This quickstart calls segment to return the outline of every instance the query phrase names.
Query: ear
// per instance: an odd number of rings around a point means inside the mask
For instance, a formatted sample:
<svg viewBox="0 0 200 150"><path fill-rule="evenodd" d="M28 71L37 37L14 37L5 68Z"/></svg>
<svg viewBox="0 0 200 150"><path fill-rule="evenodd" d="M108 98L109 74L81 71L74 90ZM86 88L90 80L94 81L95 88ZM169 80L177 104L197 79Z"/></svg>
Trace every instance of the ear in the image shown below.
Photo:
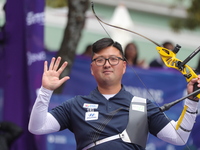
<svg viewBox="0 0 200 150"><path fill-rule="evenodd" d="M126 71L126 69L127 63L128 62L124 61L123 66L123 75Z"/></svg>
<svg viewBox="0 0 200 150"><path fill-rule="evenodd" d="M91 62L90 68L92 76L93 75L92 64Z"/></svg>

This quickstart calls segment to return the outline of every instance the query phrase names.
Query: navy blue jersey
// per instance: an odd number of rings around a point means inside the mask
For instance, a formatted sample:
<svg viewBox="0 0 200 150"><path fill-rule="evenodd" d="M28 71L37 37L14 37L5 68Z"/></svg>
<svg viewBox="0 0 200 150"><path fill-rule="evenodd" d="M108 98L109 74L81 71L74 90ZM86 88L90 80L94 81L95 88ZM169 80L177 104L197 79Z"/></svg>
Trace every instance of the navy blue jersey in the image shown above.
<svg viewBox="0 0 200 150"><path fill-rule="evenodd" d="M77 150L81 150L82 149L93 142L104 138L118 134L125 130L128 123L129 111L130 104L133 97L133 95L125 90L123 86L122 89L113 97L108 100L96 89L87 96L77 96L71 99L66 101L59 106L51 110L50 112L57 120L61 126L61 130L68 129L74 133L77 145ZM169 121L162 112L160 112L158 107L149 100L147 100L147 106L148 124L149 132L156 136L157 134ZM90 149L95 150L100 150L104 149L109 150L143 150L143 148L135 144L127 143L124 142L120 139L116 139L96 146Z"/></svg>

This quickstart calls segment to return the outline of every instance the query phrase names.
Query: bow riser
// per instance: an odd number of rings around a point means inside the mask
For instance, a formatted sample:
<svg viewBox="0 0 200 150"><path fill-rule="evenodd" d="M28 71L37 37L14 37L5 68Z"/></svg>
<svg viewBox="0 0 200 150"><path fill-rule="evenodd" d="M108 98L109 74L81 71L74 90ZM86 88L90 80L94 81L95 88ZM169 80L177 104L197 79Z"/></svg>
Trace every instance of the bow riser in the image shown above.
<svg viewBox="0 0 200 150"><path fill-rule="evenodd" d="M170 68L173 68L181 72L186 79L187 82L190 82L192 79L197 78L198 78L198 76L193 70L190 66L186 65L186 64L180 68L178 64L180 64L182 61L176 58L176 54L172 51L163 47L156 47L157 50L160 55L161 58L166 66ZM196 97L200 98L200 94L199 93Z"/></svg>

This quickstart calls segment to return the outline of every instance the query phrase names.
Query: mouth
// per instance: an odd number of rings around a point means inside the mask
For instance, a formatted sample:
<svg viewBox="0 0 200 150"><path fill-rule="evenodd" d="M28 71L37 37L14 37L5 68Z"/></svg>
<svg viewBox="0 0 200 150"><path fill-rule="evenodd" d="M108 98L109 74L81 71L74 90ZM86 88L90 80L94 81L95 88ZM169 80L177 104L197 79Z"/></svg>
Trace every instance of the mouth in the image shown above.
<svg viewBox="0 0 200 150"><path fill-rule="evenodd" d="M114 72L109 70L104 70L103 73L105 74Z"/></svg>

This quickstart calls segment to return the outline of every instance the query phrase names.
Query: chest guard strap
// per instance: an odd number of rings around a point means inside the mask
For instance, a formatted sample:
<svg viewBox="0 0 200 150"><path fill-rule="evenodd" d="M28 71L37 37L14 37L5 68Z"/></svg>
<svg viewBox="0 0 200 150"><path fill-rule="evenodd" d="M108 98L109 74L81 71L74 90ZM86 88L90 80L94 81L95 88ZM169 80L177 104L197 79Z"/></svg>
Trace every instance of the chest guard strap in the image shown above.
<svg viewBox="0 0 200 150"><path fill-rule="evenodd" d="M126 128L120 135L121 139L125 142L132 143L142 146L144 149L146 146L148 135L148 127L147 112L146 99L134 96L132 99L129 111L129 120L128 124Z"/></svg>

